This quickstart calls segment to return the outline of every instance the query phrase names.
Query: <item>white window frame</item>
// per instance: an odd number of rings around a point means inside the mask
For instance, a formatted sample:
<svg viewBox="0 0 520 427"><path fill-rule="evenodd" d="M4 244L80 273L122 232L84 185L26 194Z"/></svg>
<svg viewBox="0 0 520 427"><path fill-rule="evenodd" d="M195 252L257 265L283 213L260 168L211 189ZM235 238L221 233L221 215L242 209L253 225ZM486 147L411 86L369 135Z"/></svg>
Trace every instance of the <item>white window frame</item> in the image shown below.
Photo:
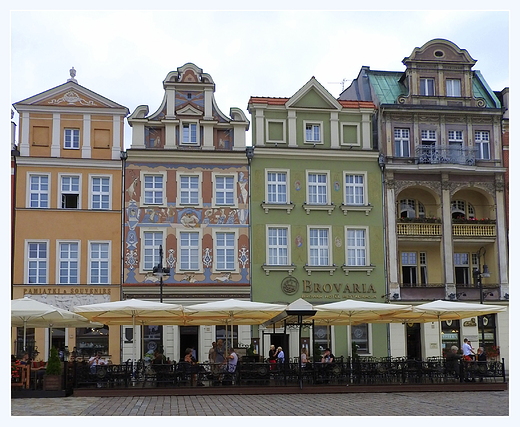
<svg viewBox="0 0 520 427"><path fill-rule="evenodd" d="M176 204L179 206L202 206L202 172L194 173L190 173L178 172L176 182L177 180L177 200ZM182 178L195 178L197 181L197 189L195 190L192 188L182 188L183 183L182 182ZM188 193L190 201L188 202L183 201L182 196L184 192ZM197 194L196 200L192 197L196 190Z"/></svg>
<svg viewBox="0 0 520 427"><path fill-rule="evenodd" d="M340 145L347 146L360 146L361 144L361 128L360 123L356 122L340 122L340 141L341 141ZM344 127L347 126L352 126L356 127L356 143L345 143L344 140Z"/></svg>
<svg viewBox="0 0 520 427"><path fill-rule="evenodd" d="M179 230L177 233L177 246L178 244L177 253L178 254L177 267L180 272L202 272L202 259L201 255L202 251L202 243L201 234L199 230ZM195 236L196 245L194 248L191 243L187 246L183 246L182 236L184 233L191 236ZM183 258L185 250L189 252L189 265L187 266L183 264ZM193 266L192 261L194 257L196 261L196 266ZM192 253L195 248L196 253L193 257Z"/></svg>
<svg viewBox="0 0 520 427"><path fill-rule="evenodd" d="M29 172L27 174L27 193L26 207L34 209L46 209L50 208L51 181L51 177L49 173ZM39 180L38 185L38 190L31 190L31 182L33 177L47 177L47 190L41 190L41 179ZM37 202L38 206L31 206L31 195L38 195ZM46 194L46 206L42 206L41 196Z"/></svg>
<svg viewBox="0 0 520 427"><path fill-rule="evenodd" d="M310 121L303 121L303 128L304 138L305 144L323 144L323 121L314 121L308 120ZM310 138L312 139L308 139L307 134L307 127L309 126L312 128ZM318 139L315 138L315 128L318 127L319 135Z"/></svg>
<svg viewBox="0 0 520 427"><path fill-rule="evenodd" d="M366 171L343 171L343 187L344 205L349 206L367 206L367 182L368 176ZM349 203L347 193L348 188L352 188L355 190L361 188L361 196L362 200L359 202ZM362 177L362 183L360 184L355 182L353 183L347 183L347 177ZM356 195L353 196L356 198Z"/></svg>
<svg viewBox="0 0 520 427"><path fill-rule="evenodd" d="M286 204L290 202L289 192L290 188L289 183L290 175L290 171L285 169L266 169L265 172L265 200L267 204ZM269 174L276 174L276 179L272 181L269 180ZM282 182L278 179L280 175L285 175L285 182ZM285 186L285 192L279 190L281 186ZM280 195L285 195L285 200L280 200ZM274 194L274 200L269 198L271 194ZM270 191L270 186L275 187L274 191Z"/></svg>
<svg viewBox="0 0 520 427"><path fill-rule="evenodd" d="M448 143L451 144L463 145L464 143L464 134L462 130L448 130Z"/></svg>
<svg viewBox="0 0 520 427"><path fill-rule="evenodd" d="M214 172L212 175L213 202L213 206L223 206L238 207L237 192L237 173L230 174L222 173L218 173ZM233 185L232 189L224 188L226 189L217 189L217 180L220 178L229 178L233 180ZM232 194L231 195L232 200L228 203L219 203L217 200L217 193L222 192L226 195ZM227 197L224 198L227 199Z"/></svg>
<svg viewBox="0 0 520 427"><path fill-rule="evenodd" d="M181 145L187 145L194 146L199 145L199 126L198 122L190 121L183 121L180 125L180 138ZM188 129L188 137L186 140L184 130L187 125ZM195 130L195 140L193 140L193 130Z"/></svg>
<svg viewBox="0 0 520 427"><path fill-rule="evenodd" d="M374 270L375 266L371 264L370 255L370 244L369 227L357 226L345 226L344 230L345 250L345 264L341 267L347 276L351 272L365 272L369 276L373 270ZM349 265L349 250L352 248L349 245L349 230L358 231L362 230L364 233L364 246L354 246L354 248L362 248L364 251L365 260L364 264Z"/></svg>
<svg viewBox="0 0 520 427"><path fill-rule="evenodd" d="M436 146L437 144L437 134L436 130L427 129L423 129L422 131L421 129L421 145Z"/></svg>
<svg viewBox="0 0 520 427"><path fill-rule="evenodd" d="M64 173L59 173L58 176L58 199L57 204L58 208L63 209L75 209L77 210L81 209L81 202L82 196L81 198L82 188L82 174ZM63 191L63 178L78 178L78 190L76 191L68 190L70 191ZM77 195L77 208L68 208L63 206L63 195Z"/></svg>
<svg viewBox="0 0 520 427"><path fill-rule="evenodd" d="M112 175L89 175L89 209L94 210L111 210L112 204ZM94 180L98 179L103 180L108 179L108 191L103 191L103 185L104 184L100 183L100 190L95 192L94 187ZM94 201L95 196L99 197L99 201ZM100 207L95 207L96 202L100 204ZM109 200L103 200L105 196ZM103 207L104 204L107 207Z"/></svg>
<svg viewBox="0 0 520 427"><path fill-rule="evenodd" d="M80 146L80 129L78 128L64 128L64 149L68 149L79 150Z"/></svg>
<svg viewBox="0 0 520 427"><path fill-rule="evenodd" d="M395 157L402 157L407 158L411 156L410 151L411 147L410 146L410 128L394 128L394 149Z"/></svg>
<svg viewBox="0 0 520 427"><path fill-rule="evenodd" d="M306 201L307 205L330 205L330 171L316 170L306 170ZM311 176L323 176L323 174L326 178L326 183L314 182L310 181ZM317 191L321 188L323 188L326 190L325 195L325 201L319 201L320 196ZM316 201L311 201L311 188L316 188Z"/></svg>
<svg viewBox="0 0 520 427"><path fill-rule="evenodd" d="M159 245L165 247L165 234L164 230L159 229L155 227L144 227L140 229L141 244L140 247L141 251L140 262L140 273L150 272L158 265L159 261ZM160 239L155 237L153 239L152 245L147 245L146 238L146 233L154 233L154 235L160 235ZM151 256L152 258L151 263L148 263L147 258Z"/></svg>
<svg viewBox="0 0 520 427"><path fill-rule="evenodd" d="M420 78L419 92L421 96L435 96L435 79L430 77L423 77L425 78Z"/></svg>
<svg viewBox="0 0 520 427"><path fill-rule="evenodd" d="M140 171L141 193L141 199L140 204L146 206L157 206L166 207L167 203L166 193L167 183L167 176L166 171L157 172L145 171ZM154 193L160 191L155 188L151 190L146 189L145 181L147 176L153 176L155 177L162 176L162 186L161 193L162 191L162 196L161 200L155 203L146 203L146 192L150 192Z"/></svg>
<svg viewBox="0 0 520 427"><path fill-rule="evenodd" d="M279 144L286 144L286 121L284 120L280 120L266 119L266 143ZM269 127L271 123L282 123L282 138L281 140L271 139L269 137L270 133L269 131Z"/></svg>
<svg viewBox="0 0 520 427"><path fill-rule="evenodd" d="M266 265L273 266L286 266L291 264L290 226L286 225L266 225ZM276 234L272 238L277 240L273 244L271 241L271 232L276 230ZM285 244L279 240L284 237L280 235L281 231L285 231ZM280 255L280 251L285 251L285 255ZM280 262L284 257L286 262ZM271 255L274 250L275 254Z"/></svg>
<svg viewBox="0 0 520 427"><path fill-rule="evenodd" d="M310 267L319 267L330 266L333 264L332 259L332 226L325 226L313 225L311 226L307 226L308 246L308 254L307 258L308 260L307 265ZM323 239L323 236L311 236L313 231L326 231L326 236L327 240L326 244L321 244L319 241L317 245L313 244L312 239L318 238L319 240ZM317 254L318 263L313 263L312 261L315 256L312 252L316 250L319 252L326 250L326 264L324 258L321 254Z"/></svg>
<svg viewBox="0 0 520 427"><path fill-rule="evenodd" d="M370 266L370 259L369 236L369 227L354 227L346 226L345 229L345 262L346 266L351 267L363 267ZM362 252L364 256L364 261L365 262L361 263L362 257L357 253L353 257L355 261L351 264L351 250L358 252ZM362 232L364 244L360 244L359 239L358 232ZM354 245L351 245L352 239L350 238L351 232L356 232L356 235L352 237L355 240Z"/></svg>
<svg viewBox="0 0 520 427"><path fill-rule="evenodd" d="M98 241L88 241L88 283L94 285L102 285L111 284L111 241L107 240L102 240ZM102 260L101 262L106 262L107 266L107 279L105 283L101 281L97 283L93 283L93 262L97 261ZM106 261L102 258L95 258L92 256L93 244L108 245L107 252L107 257ZM100 271L103 267L96 269Z"/></svg>
<svg viewBox="0 0 520 427"><path fill-rule="evenodd" d="M449 97L461 97L461 79L447 78L446 81L446 96Z"/></svg>
<svg viewBox="0 0 520 427"><path fill-rule="evenodd" d="M76 240L58 240L56 243L56 283L60 285L75 285L79 284L80 278L80 274L81 246L80 241ZM76 254L75 258L68 257L62 258L62 245L74 245L74 243L77 247ZM67 264L67 281L62 281L62 277L61 273L62 267L62 263ZM71 281L71 270L75 268L69 265L75 262L76 264L75 269L76 271L76 281ZM70 250L66 252L70 255Z"/></svg>
<svg viewBox="0 0 520 427"><path fill-rule="evenodd" d="M24 266L25 278L24 282L30 285L45 284L49 284L49 240L42 240L27 239L25 242L25 249ZM32 262L36 262L38 264L36 267L37 272L36 276L39 278L40 276L39 272L43 269L45 270L45 277L44 282L40 282L39 279L36 282L30 282L30 275L29 271ZM30 255L31 255L30 244L45 245L45 257L40 258L40 257L31 258ZM38 249L38 253L41 251Z"/></svg>
<svg viewBox="0 0 520 427"><path fill-rule="evenodd" d="M402 251L399 256L400 262L400 266L401 282L405 285L404 279L403 268L407 267L415 271L415 281L410 280L410 283L405 283L412 285L416 285L420 284L420 277L419 258L419 254L414 251ZM416 258L413 262L412 258ZM406 257L406 262L404 261Z"/></svg>
<svg viewBox="0 0 520 427"><path fill-rule="evenodd" d="M237 266L238 266L237 258L238 256L238 242L237 231L230 229L212 229L213 241L213 272L238 272ZM219 251L225 250L226 251L231 249L232 251L232 268L228 268L228 265L223 266L219 266L217 259L219 255ZM232 235L232 240L233 244L232 248L230 246L226 245L222 247L218 245L218 234ZM225 256L227 265L228 259L228 253Z"/></svg>
<svg viewBox="0 0 520 427"><path fill-rule="evenodd" d="M477 149L477 159L482 160L491 160L491 135L489 131L485 130L475 130L474 135L475 146ZM484 149L487 145L487 158L485 155ZM487 136L487 139L482 137Z"/></svg>

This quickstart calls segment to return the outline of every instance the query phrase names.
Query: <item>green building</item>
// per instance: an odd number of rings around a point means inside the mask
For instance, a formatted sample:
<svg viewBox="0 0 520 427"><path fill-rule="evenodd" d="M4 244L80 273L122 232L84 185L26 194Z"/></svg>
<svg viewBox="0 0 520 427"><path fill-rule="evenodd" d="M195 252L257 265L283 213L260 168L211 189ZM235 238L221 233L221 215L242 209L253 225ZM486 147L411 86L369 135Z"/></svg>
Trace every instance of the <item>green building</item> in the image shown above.
<svg viewBox="0 0 520 427"><path fill-rule="evenodd" d="M290 98L250 97L248 107L252 120L254 155L251 162L251 252L252 300L257 302L290 303L302 297L313 305L349 299L356 299L375 302L385 302L385 266L382 197L382 175L378 160L380 154L373 142L375 107L372 102L337 100L313 77ZM270 344L281 345L289 357L298 357L301 347L313 346L330 347L336 356L348 356L347 341L348 327L332 326L315 326L313 340L311 328L305 328L301 343L297 328L263 327L252 333L262 337L262 353L266 356ZM351 334L360 354L387 356L387 325L353 325Z"/></svg>

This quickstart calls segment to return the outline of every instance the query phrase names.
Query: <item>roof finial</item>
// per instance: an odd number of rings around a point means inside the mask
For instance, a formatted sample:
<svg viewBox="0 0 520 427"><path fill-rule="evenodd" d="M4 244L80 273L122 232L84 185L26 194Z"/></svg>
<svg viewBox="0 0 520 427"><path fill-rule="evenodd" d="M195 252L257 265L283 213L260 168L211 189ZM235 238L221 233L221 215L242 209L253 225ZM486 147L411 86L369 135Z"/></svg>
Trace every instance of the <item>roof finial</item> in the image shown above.
<svg viewBox="0 0 520 427"><path fill-rule="evenodd" d="M75 79L76 73L76 71L73 66L69 71L71 77L68 79L66 80L69 82L71 81L77 83L77 80Z"/></svg>

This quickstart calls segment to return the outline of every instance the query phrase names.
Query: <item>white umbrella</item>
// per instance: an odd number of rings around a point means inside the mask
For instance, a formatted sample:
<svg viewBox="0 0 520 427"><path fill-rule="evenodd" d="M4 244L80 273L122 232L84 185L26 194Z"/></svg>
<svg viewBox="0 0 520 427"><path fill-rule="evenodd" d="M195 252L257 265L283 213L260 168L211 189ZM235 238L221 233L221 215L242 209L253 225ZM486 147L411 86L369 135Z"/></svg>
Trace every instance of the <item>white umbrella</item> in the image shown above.
<svg viewBox="0 0 520 427"><path fill-rule="evenodd" d="M74 311L91 320L110 325L123 325L132 324L134 336L135 338L135 327L136 323L143 325L169 325L184 324L184 314L182 305L132 299L119 301L109 302L78 306L74 307ZM136 341L134 337L133 344L133 352L134 360L136 360Z"/></svg>
<svg viewBox="0 0 520 427"><path fill-rule="evenodd" d="M196 325L226 324L226 336L227 334L227 326L230 325L231 331L234 324L249 325L254 325L261 324L284 311L287 305L279 304L274 304L232 299L224 300L192 305L185 307L186 323Z"/></svg>
<svg viewBox="0 0 520 427"><path fill-rule="evenodd" d="M24 327L23 344L23 350L26 351L26 331L27 327L40 328L50 328L52 333L52 327L102 327L102 324L92 323L86 318L76 313L72 312L26 297L19 299L11 300L11 327Z"/></svg>
<svg viewBox="0 0 520 427"><path fill-rule="evenodd" d="M328 304L316 305L313 307L318 310L316 314L310 318L316 324L349 324L349 331L347 339L348 350L348 354L351 355L351 346L350 327L356 323L368 323L380 321L386 316L393 314L411 312L413 306L409 305L369 302L349 299Z"/></svg>
<svg viewBox="0 0 520 427"><path fill-rule="evenodd" d="M507 307L503 306L482 304L468 303L452 301L437 300L435 301L419 305L413 307L413 312L409 321L419 322L422 323L437 320L439 329L439 345L440 355L442 356L441 320L451 320L468 318L474 316L479 316L506 311Z"/></svg>

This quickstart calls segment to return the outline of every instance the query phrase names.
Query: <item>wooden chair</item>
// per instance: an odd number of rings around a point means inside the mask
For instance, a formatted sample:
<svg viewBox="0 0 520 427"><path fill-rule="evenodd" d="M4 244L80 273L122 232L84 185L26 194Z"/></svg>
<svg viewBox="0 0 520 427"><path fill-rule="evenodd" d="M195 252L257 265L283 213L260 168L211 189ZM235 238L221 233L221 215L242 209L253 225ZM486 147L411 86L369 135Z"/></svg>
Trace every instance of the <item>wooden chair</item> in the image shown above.
<svg viewBox="0 0 520 427"><path fill-rule="evenodd" d="M12 365L12 378L11 387L21 387L25 389L29 389L30 385L30 365Z"/></svg>

